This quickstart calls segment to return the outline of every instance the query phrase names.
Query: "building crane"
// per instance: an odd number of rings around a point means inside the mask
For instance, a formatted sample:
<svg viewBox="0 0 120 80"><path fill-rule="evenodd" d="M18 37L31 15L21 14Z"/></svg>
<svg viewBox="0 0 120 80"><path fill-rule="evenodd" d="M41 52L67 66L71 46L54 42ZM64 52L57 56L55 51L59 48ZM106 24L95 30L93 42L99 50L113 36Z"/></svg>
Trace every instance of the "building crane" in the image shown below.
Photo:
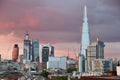
<svg viewBox="0 0 120 80"><path fill-rule="evenodd" d="M76 64L76 68L78 68L78 55L75 49L74 50L74 46L73 49L76 61L77 61Z"/></svg>

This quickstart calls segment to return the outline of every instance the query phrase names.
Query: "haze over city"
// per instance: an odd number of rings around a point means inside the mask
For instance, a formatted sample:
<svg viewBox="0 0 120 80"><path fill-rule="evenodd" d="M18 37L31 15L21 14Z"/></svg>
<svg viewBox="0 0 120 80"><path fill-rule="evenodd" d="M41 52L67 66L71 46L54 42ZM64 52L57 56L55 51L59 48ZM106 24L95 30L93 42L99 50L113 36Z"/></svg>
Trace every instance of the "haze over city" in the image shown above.
<svg viewBox="0 0 120 80"><path fill-rule="evenodd" d="M10 58L10 57L12 53L13 45L18 42L20 49L20 54L24 53L23 52L23 40L26 33L27 32L29 32L30 36L31 39L35 38L39 39L41 45L42 44L46 43L51 43L54 45L55 49L55 55L63 55L67 56L68 54L68 49L70 49L69 54L70 52L70 56L74 56L74 52L75 53L79 53L80 47L82 28L83 18L83 10L84 5L87 5L88 11L88 22L89 24L92 42L94 42L95 41L97 37L101 40L105 42L105 57L107 58L120 57L120 46L119 48L120 43L120 39L119 35L120 29L119 27L120 23L120 15L119 17L120 11L120 0L69 0L21 0L0 0L0 51L1 55L2 53L2 58ZM73 50L74 47L75 51L75 52Z"/></svg>

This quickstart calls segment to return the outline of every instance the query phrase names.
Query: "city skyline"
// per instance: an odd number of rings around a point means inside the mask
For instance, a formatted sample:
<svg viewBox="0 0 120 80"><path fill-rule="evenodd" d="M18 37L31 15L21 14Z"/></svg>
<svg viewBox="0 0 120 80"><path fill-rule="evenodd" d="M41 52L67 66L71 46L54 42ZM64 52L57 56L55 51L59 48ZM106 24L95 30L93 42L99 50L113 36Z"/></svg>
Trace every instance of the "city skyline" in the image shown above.
<svg viewBox="0 0 120 80"><path fill-rule="evenodd" d="M40 44L48 43L52 43L54 45L55 49L55 55L68 55L68 48L71 48L71 50L70 54L74 56L74 52L72 49L75 48L77 54L78 53L80 52L80 47L79 47L81 38L83 18L84 5L86 4L88 9L88 16L91 35L92 42L96 41L97 36L101 40L105 42L106 47L105 48L105 57L120 57L119 52L120 54L120 50L119 46L120 42L119 34L118 36L120 30L119 25L120 25L119 20L120 20L119 13L120 13L119 9L119 5L120 1L118 0L89 0L91 1L83 0L65 0L67 1L61 0L57 1L55 0L51 1L47 0L35 0L37 1L27 0L1 0L0 3L0 12L1 10L0 17L0 54L5 55L1 57L3 57L7 58L11 56L13 46L16 42L19 46L20 44L20 49L21 53L19 54L23 53L22 48L23 50L23 42L24 36L27 30L30 34L30 39L38 38L40 42ZM7 52L10 55L6 55Z"/></svg>

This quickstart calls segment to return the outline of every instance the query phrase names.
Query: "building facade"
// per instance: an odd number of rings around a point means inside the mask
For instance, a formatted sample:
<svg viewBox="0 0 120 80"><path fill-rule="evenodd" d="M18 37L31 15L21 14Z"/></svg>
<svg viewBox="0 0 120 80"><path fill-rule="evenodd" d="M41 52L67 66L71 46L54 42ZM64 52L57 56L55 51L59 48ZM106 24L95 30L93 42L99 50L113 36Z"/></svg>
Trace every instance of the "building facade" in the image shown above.
<svg viewBox="0 0 120 80"><path fill-rule="evenodd" d="M63 56L59 57L54 57L50 56L49 59L49 61L47 63L47 69L52 68L56 68L65 69L66 71L67 67L67 57Z"/></svg>
<svg viewBox="0 0 120 80"><path fill-rule="evenodd" d="M54 46L53 46L50 44L44 45L44 44L40 46L40 56L39 60L40 58L40 63L45 62L49 61L48 60L49 55L50 56L54 56Z"/></svg>
<svg viewBox="0 0 120 80"><path fill-rule="evenodd" d="M78 63L76 59L71 58L67 58L67 68L77 68L77 63Z"/></svg>
<svg viewBox="0 0 120 80"><path fill-rule="evenodd" d="M92 60L96 59L97 53L96 55L97 50L96 52L96 46L92 45L91 45L87 47L87 64L88 68L87 66L88 71L92 70Z"/></svg>
<svg viewBox="0 0 120 80"><path fill-rule="evenodd" d="M33 60L35 61L39 61L39 40L33 40L32 43L32 48Z"/></svg>
<svg viewBox="0 0 120 80"><path fill-rule="evenodd" d="M83 22L84 20L83 24L82 31L81 46L81 47L79 55L79 72L87 72L87 67L86 54L86 50L88 45L90 45L90 38L89 29L88 22L87 13L87 9L85 5L84 7L84 17Z"/></svg>
<svg viewBox="0 0 120 80"><path fill-rule="evenodd" d="M104 49L105 45L103 41L99 41L97 37L96 50L97 48L97 59L104 59Z"/></svg>
<svg viewBox="0 0 120 80"><path fill-rule="evenodd" d="M111 59L94 59L92 62L92 71L97 72L102 72L103 73L108 71L112 71L113 70L113 66L112 61Z"/></svg>
<svg viewBox="0 0 120 80"><path fill-rule="evenodd" d="M17 61L19 54L19 49L18 44L15 44L13 48L12 56L12 60L15 61Z"/></svg>
<svg viewBox="0 0 120 80"><path fill-rule="evenodd" d="M22 47L24 47L23 51L24 55L24 59L28 60L32 60L31 45L31 42L29 38L29 34L26 34L25 37L24 42L24 46Z"/></svg>
<svg viewBox="0 0 120 80"><path fill-rule="evenodd" d="M44 46L43 48L42 46L42 62L47 62L48 61L49 53L49 47L48 46Z"/></svg>
<svg viewBox="0 0 120 80"><path fill-rule="evenodd" d="M92 60L97 59L104 59L104 46L105 48L104 42L100 41L97 39L96 43L92 44L88 46L86 51L87 55L87 70L90 71L92 70Z"/></svg>

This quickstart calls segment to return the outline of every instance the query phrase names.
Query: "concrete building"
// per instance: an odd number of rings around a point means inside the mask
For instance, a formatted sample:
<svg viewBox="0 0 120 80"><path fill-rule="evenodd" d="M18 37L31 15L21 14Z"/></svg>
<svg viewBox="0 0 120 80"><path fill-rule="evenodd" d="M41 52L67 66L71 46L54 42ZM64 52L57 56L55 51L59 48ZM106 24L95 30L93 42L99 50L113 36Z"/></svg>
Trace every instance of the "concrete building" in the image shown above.
<svg viewBox="0 0 120 80"><path fill-rule="evenodd" d="M15 44L13 48L12 56L12 60L15 61L17 61L19 54L19 49L18 44Z"/></svg>
<svg viewBox="0 0 120 80"><path fill-rule="evenodd" d="M76 60L72 58L67 58L67 68L77 68L77 60Z"/></svg>
<svg viewBox="0 0 120 80"><path fill-rule="evenodd" d="M29 34L26 34L25 37L24 42L24 46L22 47L24 47L23 51L24 55L24 59L28 60L32 60L31 45L31 42L29 36Z"/></svg>
<svg viewBox="0 0 120 80"><path fill-rule="evenodd" d="M117 76L120 76L120 66L116 66Z"/></svg>
<svg viewBox="0 0 120 80"><path fill-rule="evenodd" d="M88 23L87 12L87 8L88 7L84 6L84 18L83 21L84 19L82 30L82 34L81 43L81 47L80 51L81 49L79 56L79 72L87 72L87 67L86 54L86 50L88 45L90 45L90 36ZM81 57L82 57L82 58L81 59Z"/></svg>
<svg viewBox="0 0 120 80"><path fill-rule="evenodd" d="M88 71L90 71L92 70L92 60L97 59L104 59L104 46L105 48L104 42L98 40L98 37L96 43L94 43L88 46L86 51L87 55L87 65L88 69L87 67Z"/></svg>
<svg viewBox="0 0 120 80"><path fill-rule="evenodd" d="M97 50L96 52L96 46L92 45L91 45L87 47L87 67L88 71L92 70L92 60L96 59L97 53L96 55Z"/></svg>
<svg viewBox="0 0 120 80"><path fill-rule="evenodd" d="M32 43L32 48L33 60L38 62L39 60L39 40L33 40Z"/></svg>
<svg viewBox="0 0 120 80"><path fill-rule="evenodd" d="M112 71L113 69L112 65L113 67L112 60L110 59L94 59L92 62L92 71L97 72L102 72L103 73L108 71Z"/></svg>
<svg viewBox="0 0 120 80"><path fill-rule="evenodd" d="M67 57L63 56L59 57L54 57L50 56L49 59L49 61L47 63L47 69L50 68L56 68L65 69L66 71L67 67Z"/></svg>
<svg viewBox="0 0 120 80"><path fill-rule="evenodd" d="M97 59L104 59L104 46L105 48L104 42L100 41L97 39L96 43L94 43L88 46L86 52L87 50L87 63L88 69L87 67L88 71L90 71L92 70L92 60Z"/></svg>

